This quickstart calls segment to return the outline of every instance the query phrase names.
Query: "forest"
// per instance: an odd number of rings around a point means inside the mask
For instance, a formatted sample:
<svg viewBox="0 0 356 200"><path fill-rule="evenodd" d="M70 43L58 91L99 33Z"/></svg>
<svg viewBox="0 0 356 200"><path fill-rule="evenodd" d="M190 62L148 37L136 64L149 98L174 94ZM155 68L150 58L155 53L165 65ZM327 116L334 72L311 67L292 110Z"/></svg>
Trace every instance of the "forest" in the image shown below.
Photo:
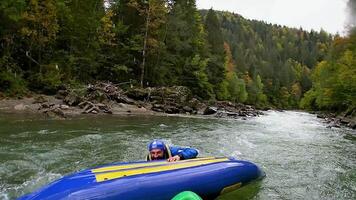
<svg viewBox="0 0 356 200"><path fill-rule="evenodd" d="M0 96L13 97L21 97L30 93L53 94L66 85L78 85L99 81L109 81L115 83L123 83L128 82L138 87L187 86L197 98L210 101L223 100L253 105L260 108L269 107L285 109L295 109L326 110L339 112L356 110L356 32L351 27L347 36L332 35L324 31L309 31L272 24L261 21L249 20L236 13L208 10L198 10L195 0L17 0L1 0L0 8Z"/></svg>

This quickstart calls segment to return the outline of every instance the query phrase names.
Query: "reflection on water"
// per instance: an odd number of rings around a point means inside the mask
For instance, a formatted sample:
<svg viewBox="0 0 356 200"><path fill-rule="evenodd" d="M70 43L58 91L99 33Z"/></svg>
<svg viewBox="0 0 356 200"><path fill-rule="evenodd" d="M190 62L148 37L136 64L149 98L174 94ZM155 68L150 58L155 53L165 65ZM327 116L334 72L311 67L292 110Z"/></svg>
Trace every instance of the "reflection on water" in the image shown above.
<svg viewBox="0 0 356 200"><path fill-rule="evenodd" d="M261 188L262 182L260 179L259 181L255 181L239 189L221 196L216 200L246 200L253 199L253 197L256 197Z"/></svg>
<svg viewBox="0 0 356 200"><path fill-rule="evenodd" d="M258 185L251 185L243 189L241 194L236 193L237 197L226 196L224 199L254 199L356 199L356 162L355 131L347 129L329 129L313 115L300 112L278 112L270 111L263 116L246 120L189 118L140 116L136 117L92 116L80 117L69 120L50 120L37 116L0 115L0 199L13 199L21 195L32 191L66 174L102 164L120 161L144 160L147 143L154 138L161 138L171 144L186 146L192 146L199 149L201 156L232 156L258 163L268 176Z"/></svg>

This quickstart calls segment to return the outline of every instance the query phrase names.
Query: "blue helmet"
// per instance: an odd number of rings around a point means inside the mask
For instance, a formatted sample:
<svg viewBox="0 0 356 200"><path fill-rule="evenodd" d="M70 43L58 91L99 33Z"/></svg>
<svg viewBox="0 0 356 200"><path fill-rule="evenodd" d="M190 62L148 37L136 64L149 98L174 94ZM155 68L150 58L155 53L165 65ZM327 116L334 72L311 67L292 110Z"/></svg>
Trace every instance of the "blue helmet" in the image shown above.
<svg viewBox="0 0 356 200"><path fill-rule="evenodd" d="M163 151L167 150L166 149L166 146L164 142L160 140L156 140L156 139L152 141L151 141L148 146L148 150L151 151L153 149L159 149Z"/></svg>

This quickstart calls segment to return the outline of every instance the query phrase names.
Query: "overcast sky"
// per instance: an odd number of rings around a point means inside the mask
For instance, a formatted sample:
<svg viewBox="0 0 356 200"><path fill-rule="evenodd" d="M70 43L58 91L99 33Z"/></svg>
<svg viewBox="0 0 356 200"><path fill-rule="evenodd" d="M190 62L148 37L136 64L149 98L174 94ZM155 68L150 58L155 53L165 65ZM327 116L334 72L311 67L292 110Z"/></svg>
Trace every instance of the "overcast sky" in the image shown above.
<svg viewBox="0 0 356 200"><path fill-rule="evenodd" d="M322 28L330 33L334 33L338 32L343 35L346 21L346 6L347 0L197 0L197 5L199 9L203 8L208 9L212 7L216 10L221 10L234 12L239 14L248 19L255 19L296 28L302 27L304 29L309 30L313 29L318 31Z"/></svg>

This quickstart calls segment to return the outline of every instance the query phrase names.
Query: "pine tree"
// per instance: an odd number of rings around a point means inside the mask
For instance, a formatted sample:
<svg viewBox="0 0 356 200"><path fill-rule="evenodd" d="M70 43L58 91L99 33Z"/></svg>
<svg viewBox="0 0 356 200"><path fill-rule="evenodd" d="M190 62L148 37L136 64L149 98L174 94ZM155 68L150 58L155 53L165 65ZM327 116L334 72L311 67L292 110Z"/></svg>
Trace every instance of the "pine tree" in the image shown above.
<svg viewBox="0 0 356 200"><path fill-rule="evenodd" d="M209 50L210 56L207 68L207 74L210 82L214 87L214 92L222 94L225 89L226 84L223 83L225 75L224 58L225 60L224 44L223 35L221 29L220 23L216 15L214 10L210 9L207 14L205 21L205 27L207 34L207 43Z"/></svg>
<svg viewBox="0 0 356 200"><path fill-rule="evenodd" d="M194 0L182 0L180 1L172 1L171 4L172 7L169 13L166 41L167 53L165 60L166 66L168 67L166 84L175 84L187 86L196 94L204 98L209 98L212 94L212 87L208 80L206 73L206 67L208 61L204 28L201 19L200 15L197 10Z"/></svg>

